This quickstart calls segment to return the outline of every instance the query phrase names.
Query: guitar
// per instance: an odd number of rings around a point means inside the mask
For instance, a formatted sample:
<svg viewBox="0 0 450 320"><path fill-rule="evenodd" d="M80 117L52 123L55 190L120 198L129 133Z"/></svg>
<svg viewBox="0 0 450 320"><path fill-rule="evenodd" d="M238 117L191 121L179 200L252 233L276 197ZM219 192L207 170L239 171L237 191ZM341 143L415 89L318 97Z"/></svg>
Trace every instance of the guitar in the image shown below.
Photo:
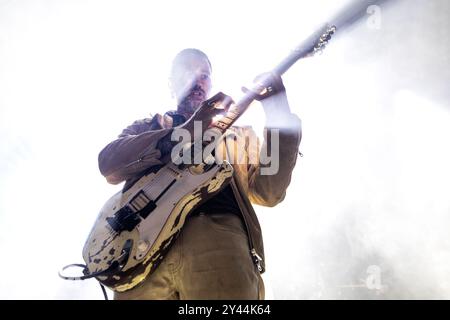
<svg viewBox="0 0 450 320"><path fill-rule="evenodd" d="M104 285L118 292L129 290L140 283L155 270L179 234L190 212L222 190L230 181L233 174L233 167L226 161L220 164L206 162L196 165L176 165L176 160L161 166L153 168L129 188L118 192L107 201L101 210L85 243L83 250L83 258L86 264L83 276L70 277L59 274L62 278L70 280L80 280L95 277ZM271 71L281 76L299 59L311 56L322 51L336 30L336 26L327 24L321 27L296 48L280 63ZM223 117L214 123L211 128L216 134L223 135L247 109L250 105L267 87L263 78L258 85L246 91L243 97L229 109ZM345 15L340 15L341 21L348 21L348 11ZM222 101L211 101L219 106Z"/></svg>

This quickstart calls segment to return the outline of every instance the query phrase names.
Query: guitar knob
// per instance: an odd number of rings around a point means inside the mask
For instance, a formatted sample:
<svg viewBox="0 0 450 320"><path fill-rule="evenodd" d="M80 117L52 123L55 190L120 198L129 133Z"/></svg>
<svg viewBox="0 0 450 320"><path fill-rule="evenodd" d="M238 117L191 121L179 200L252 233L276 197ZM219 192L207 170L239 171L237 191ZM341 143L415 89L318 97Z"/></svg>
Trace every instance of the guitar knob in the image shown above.
<svg viewBox="0 0 450 320"><path fill-rule="evenodd" d="M143 240L139 240L137 247L137 248L139 252L143 252L147 251L148 247L149 247L149 243L147 241Z"/></svg>

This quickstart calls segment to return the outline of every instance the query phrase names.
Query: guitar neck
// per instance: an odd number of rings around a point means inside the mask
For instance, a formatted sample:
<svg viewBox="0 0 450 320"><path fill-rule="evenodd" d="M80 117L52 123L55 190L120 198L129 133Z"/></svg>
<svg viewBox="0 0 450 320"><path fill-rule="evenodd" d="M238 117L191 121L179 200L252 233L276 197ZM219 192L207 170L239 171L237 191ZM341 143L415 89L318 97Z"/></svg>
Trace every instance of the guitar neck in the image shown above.
<svg viewBox="0 0 450 320"><path fill-rule="evenodd" d="M322 51L336 30L343 30L353 25L367 15L367 8L372 5L380 5L389 2L394 2L394 0L354 0L327 21L331 22L321 26L313 33L298 45L291 53L272 69L272 72L281 76L300 59L310 56ZM230 111L212 125L223 133L237 121L259 94L260 86L254 85L252 89L246 92L242 98L230 109ZM263 78L261 84L265 87L270 84L265 83Z"/></svg>
<svg viewBox="0 0 450 320"><path fill-rule="evenodd" d="M330 25L324 25L306 39L298 46L272 70L272 72L281 76L300 59L306 57L315 52L317 48L318 43L323 35L330 30ZM257 98L260 93L261 87L259 84L255 84L252 88L245 93L236 104L235 103L224 116L212 124L212 126L218 129L223 133L237 121L240 117L248 108L253 101ZM266 78L259 81L263 88L269 85Z"/></svg>

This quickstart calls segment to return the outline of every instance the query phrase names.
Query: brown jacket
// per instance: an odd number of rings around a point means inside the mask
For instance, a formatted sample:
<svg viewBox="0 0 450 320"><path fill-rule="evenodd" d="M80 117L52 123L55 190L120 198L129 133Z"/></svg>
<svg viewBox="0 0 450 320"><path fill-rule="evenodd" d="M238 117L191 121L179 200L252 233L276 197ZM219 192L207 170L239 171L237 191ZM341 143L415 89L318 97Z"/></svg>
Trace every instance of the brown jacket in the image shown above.
<svg viewBox="0 0 450 320"><path fill-rule="evenodd" d="M233 165L235 172L231 184L232 189L243 215L244 221L248 232L250 249L254 249L252 255L261 272L265 271L263 241L260 225L251 203L259 205L272 207L281 202L284 198L291 179L291 174L296 162L301 135L301 122L297 116L289 114L290 129L279 129L279 171L273 175L260 175L260 165L247 161L251 156L259 158L259 150L248 147L250 139L257 139L254 131L249 127L231 127L236 137L232 139L226 139L219 148L228 148L229 156L236 160ZM99 167L101 172L110 184L117 184L123 181L127 181L126 186L138 180L149 167L169 161L162 157L158 142L172 133L172 126L173 120L170 112L164 115L156 114L153 118L138 120L124 130L117 139L108 144L99 154ZM237 146L232 143L240 145L245 144L244 153L239 153L237 162L233 151ZM271 143L271 135L267 134L262 148ZM264 129L269 134L271 129Z"/></svg>

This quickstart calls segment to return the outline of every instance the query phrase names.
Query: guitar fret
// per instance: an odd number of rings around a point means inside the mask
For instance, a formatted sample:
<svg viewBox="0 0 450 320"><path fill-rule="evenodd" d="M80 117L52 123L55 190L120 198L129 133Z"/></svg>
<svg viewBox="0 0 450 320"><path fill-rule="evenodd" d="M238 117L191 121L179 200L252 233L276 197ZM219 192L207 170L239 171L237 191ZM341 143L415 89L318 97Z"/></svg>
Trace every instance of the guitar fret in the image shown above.
<svg viewBox="0 0 450 320"><path fill-rule="evenodd" d="M230 111L224 116L227 118L234 120L239 116L239 113L235 111Z"/></svg>
<svg viewBox="0 0 450 320"><path fill-rule="evenodd" d="M234 120L227 117L222 117L224 118L220 119L220 121L227 124L228 125L232 123L233 121Z"/></svg>
<svg viewBox="0 0 450 320"><path fill-rule="evenodd" d="M228 124L225 123L221 120L219 121L214 125L220 129L227 129L229 127Z"/></svg>
<svg viewBox="0 0 450 320"><path fill-rule="evenodd" d="M217 128L224 130L224 129L228 129L238 117L239 115L239 113L234 111L228 111L223 117L214 124Z"/></svg>

